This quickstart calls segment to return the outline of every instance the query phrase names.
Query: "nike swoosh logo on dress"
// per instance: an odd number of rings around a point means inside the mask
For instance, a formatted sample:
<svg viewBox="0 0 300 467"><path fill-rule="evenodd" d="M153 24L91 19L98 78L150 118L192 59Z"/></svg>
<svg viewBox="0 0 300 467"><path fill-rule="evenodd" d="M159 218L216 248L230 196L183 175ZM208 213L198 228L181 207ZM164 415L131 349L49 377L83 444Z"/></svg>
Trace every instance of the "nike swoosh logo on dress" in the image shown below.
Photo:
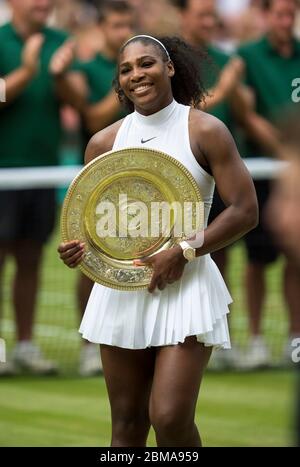
<svg viewBox="0 0 300 467"><path fill-rule="evenodd" d="M141 139L141 143L144 144L158 137L152 137L152 138L145 140L143 138Z"/></svg>

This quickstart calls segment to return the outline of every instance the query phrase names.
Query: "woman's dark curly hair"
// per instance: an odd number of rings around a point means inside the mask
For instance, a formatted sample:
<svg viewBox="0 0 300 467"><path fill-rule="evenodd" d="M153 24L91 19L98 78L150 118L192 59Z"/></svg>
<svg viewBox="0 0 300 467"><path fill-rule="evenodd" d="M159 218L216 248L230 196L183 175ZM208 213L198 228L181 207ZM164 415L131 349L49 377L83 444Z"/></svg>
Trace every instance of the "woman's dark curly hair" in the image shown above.
<svg viewBox="0 0 300 467"><path fill-rule="evenodd" d="M202 79L203 74L201 70L206 59L206 54L199 49L196 49L186 43L181 39L177 37L161 37L159 39L168 51L170 58L174 65L175 73L171 80L172 92L175 100L180 103L186 105L191 105L196 107L200 102L204 100L206 93ZM137 42L155 47L162 57L163 61L167 62L168 58L163 48L158 43L147 37L136 37L120 49L120 54L124 51L127 46L132 43ZM131 112L134 110L133 104L126 96L120 86L119 80L117 75L114 81L114 87L121 103Z"/></svg>

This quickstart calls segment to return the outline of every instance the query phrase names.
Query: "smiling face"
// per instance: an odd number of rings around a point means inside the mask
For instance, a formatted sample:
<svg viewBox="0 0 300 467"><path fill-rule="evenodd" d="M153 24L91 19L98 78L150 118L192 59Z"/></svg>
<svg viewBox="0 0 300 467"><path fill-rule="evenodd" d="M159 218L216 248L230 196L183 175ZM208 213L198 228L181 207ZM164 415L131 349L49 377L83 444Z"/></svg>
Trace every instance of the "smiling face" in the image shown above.
<svg viewBox="0 0 300 467"><path fill-rule="evenodd" d="M120 55L119 62L119 83L126 97L133 103L136 110L143 115L148 115L157 112L171 103L173 99L171 83L171 79L174 74L174 68L172 63L168 61L163 50L159 50L160 45L150 44L145 44L140 41L134 41L126 46Z"/></svg>

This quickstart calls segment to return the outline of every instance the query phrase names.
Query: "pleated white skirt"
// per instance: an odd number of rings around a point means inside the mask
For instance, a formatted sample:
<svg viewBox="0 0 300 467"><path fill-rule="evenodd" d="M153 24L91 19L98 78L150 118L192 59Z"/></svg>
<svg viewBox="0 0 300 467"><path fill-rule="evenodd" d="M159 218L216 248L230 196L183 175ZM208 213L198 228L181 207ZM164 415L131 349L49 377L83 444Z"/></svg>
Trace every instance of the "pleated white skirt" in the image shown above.
<svg viewBox="0 0 300 467"><path fill-rule="evenodd" d="M91 293L79 331L85 339L91 342L105 344L130 349L142 349L153 346L173 345L184 342L185 338L193 335L197 336L197 340L208 346L230 349L230 339L227 322L228 306L232 301L224 281L216 265L208 254L186 265L181 280L169 285L162 291L156 290L152 295L146 290L128 292L111 289L96 283Z"/></svg>

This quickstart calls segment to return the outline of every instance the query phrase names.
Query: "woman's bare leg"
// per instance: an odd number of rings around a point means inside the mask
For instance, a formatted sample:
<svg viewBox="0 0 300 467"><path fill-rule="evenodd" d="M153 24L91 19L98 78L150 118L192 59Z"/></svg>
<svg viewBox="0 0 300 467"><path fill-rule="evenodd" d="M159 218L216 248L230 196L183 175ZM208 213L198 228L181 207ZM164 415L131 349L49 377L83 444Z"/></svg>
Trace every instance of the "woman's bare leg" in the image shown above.
<svg viewBox="0 0 300 467"><path fill-rule="evenodd" d="M112 425L112 433L111 446L120 447L131 447L146 446L147 439L150 427L149 410L149 401L153 377L155 358L155 349L136 350L122 349L122 348L105 345L100 345L103 370L109 397L111 407Z"/></svg>
<svg viewBox="0 0 300 467"><path fill-rule="evenodd" d="M201 439L194 421L196 405L201 382L203 374L209 360L211 353L211 348L206 347L197 341L195 336L187 337L183 344L161 347L157 350L153 383L150 402L150 419L156 434L157 445L160 447L194 447L201 446Z"/></svg>

